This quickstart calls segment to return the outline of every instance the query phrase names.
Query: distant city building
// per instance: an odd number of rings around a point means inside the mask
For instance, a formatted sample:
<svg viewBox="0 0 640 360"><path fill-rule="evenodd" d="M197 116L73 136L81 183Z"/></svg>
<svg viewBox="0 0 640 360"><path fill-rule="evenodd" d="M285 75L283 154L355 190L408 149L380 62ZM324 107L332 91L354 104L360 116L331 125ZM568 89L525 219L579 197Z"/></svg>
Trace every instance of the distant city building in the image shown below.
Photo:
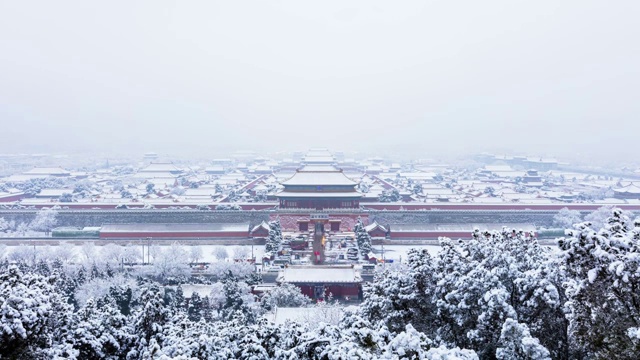
<svg viewBox="0 0 640 360"><path fill-rule="evenodd" d="M521 167L538 170L539 171L549 171L557 168L559 164L556 159L535 157L517 156L511 156L503 155L499 156L486 153L474 155L475 160L489 164L498 162L499 163L505 163L517 167Z"/></svg>
<svg viewBox="0 0 640 360"><path fill-rule="evenodd" d="M136 178L149 179L153 179L158 181L153 181L155 185L169 184L173 184L178 176L183 173L182 169L176 167L173 163L169 162L153 162L144 168L139 170L134 176Z"/></svg>
<svg viewBox="0 0 640 360"><path fill-rule="evenodd" d="M321 148L314 149L310 149L303 159L303 163L307 165L333 165L337 162L335 158L327 149Z"/></svg>
<svg viewBox="0 0 640 360"><path fill-rule="evenodd" d="M525 174L522 179L523 183L531 187L542 187L543 185L542 177L539 175L538 171L534 170L528 170Z"/></svg>
<svg viewBox="0 0 640 360"><path fill-rule="evenodd" d="M158 155L157 153L153 152L148 152L144 154L143 158L144 162L149 163L157 160L159 156Z"/></svg>
<svg viewBox="0 0 640 360"><path fill-rule="evenodd" d="M629 185L622 187L614 189L613 188L615 198L624 199L640 199L640 187L634 184L635 183L630 183Z"/></svg>
<svg viewBox="0 0 640 360"><path fill-rule="evenodd" d="M225 168L223 166L219 165L213 165L211 166L206 168L205 171L207 174L212 175L218 175L225 174L226 172Z"/></svg>
<svg viewBox="0 0 640 360"><path fill-rule="evenodd" d="M61 168L34 168L30 170L23 173L26 175L44 176L61 177L67 177L71 175L70 171L65 170Z"/></svg>

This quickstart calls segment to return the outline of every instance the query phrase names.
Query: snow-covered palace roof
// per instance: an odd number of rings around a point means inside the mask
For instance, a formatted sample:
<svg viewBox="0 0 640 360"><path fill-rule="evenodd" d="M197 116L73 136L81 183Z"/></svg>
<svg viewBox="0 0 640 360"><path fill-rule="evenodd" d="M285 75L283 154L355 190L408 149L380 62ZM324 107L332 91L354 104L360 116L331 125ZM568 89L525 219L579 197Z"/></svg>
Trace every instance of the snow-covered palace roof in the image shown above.
<svg viewBox="0 0 640 360"><path fill-rule="evenodd" d="M361 283L362 279L359 273L351 266L319 266L288 266L280 272L276 282L283 283Z"/></svg>
<svg viewBox="0 0 640 360"><path fill-rule="evenodd" d="M297 186L335 185L344 186L349 186L354 187L358 183L348 178L341 170L340 170L332 166L306 166L299 170L290 178L282 182L283 185L288 186L292 185Z"/></svg>

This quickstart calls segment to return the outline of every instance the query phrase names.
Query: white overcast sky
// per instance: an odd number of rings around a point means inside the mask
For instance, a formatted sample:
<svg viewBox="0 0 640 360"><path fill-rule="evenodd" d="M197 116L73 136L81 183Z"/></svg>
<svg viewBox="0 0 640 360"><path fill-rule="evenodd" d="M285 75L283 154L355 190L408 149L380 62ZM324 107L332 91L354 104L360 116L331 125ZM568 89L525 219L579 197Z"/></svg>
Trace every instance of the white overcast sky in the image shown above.
<svg viewBox="0 0 640 360"><path fill-rule="evenodd" d="M321 145L336 150L418 154L457 153L489 150L525 152L535 155L634 156L640 132L640 1L541 0L533 1L346 1L21 1L0 0L0 152L147 151L206 154L224 150L251 149L260 151L303 150Z"/></svg>

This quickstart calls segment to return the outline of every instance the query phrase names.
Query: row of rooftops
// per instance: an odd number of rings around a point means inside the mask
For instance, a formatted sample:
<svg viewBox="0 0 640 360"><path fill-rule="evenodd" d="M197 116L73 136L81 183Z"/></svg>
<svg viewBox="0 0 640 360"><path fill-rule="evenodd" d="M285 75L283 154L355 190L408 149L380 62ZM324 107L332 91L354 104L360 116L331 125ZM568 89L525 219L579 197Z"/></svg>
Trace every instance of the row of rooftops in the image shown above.
<svg viewBox="0 0 640 360"><path fill-rule="evenodd" d="M258 166L265 166L265 174L258 176L249 169L241 170L230 168L236 160L228 159L216 159L211 161L211 167L182 167L171 163L159 162L152 156L152 162L128 175L119 175L103 170L92 173L73 172L60 168L35 168L1 180L11 183L37 178L52 178L71 179L70 187L44 188L36 197L53 201L65 193L73 191L73 181L84 178L97 185L91 190L90 199L74 199L74 201L99 202L135 202L164 203L168 201L179 203L251 202L255 201L276 203L278 195L283 198L302 197L339 197L360 198L365 202L377 202L385 191L397 190L404 202L463 202L486 203L516 202L525 203L571 202L584 192L608 189L618 199L610 198L606 200L627 202L640 197L640 187L630 179L597 178L583 173L554 170L527 170L511 160L523 161L523 157L492 157L494 162L472 172L426 163L416 163L410 167L400 165L386 166L381 158L375 158L353 163L383 167L380 173L369 173L366 166L346 166L343 171L335 168L334 164L350 164L351 160L339 159L326 149L311 149L306 155L302 154L296 159L278 161L263 158ZM128 179L125 186L135 199L124 198L107 183L121 179ZM12 199L20 189L4 189L0 198ZM145 188L149 184L155 185L154 193L147 194ZM212 167L222 168L224 172L207 172ZM234 200L227 200L230 191L236 192ZM537 159L542 163L554 163L549 159ZM563 182L548 179L563 176ZM181 185L185 188L178 192L171 191ZM413 191L416 184L421 186L421 191ZM287 161L296 166L282 167ZM190 188L188 184L196 184L197 188ZM26 199L25 203L39 201ZM389 172L394 166L399 170ZM244 161L251 160L248 154ZM258 199L257 194L265 195ZM530 162L536 159L526 158Z"/></svg>

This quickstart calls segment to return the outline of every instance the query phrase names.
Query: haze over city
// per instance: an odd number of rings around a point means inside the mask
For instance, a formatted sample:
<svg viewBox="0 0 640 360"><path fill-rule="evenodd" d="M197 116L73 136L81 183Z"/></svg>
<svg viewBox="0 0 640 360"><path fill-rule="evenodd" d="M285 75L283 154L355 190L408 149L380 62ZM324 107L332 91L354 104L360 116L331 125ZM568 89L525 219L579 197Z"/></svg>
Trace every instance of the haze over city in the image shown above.
<svg viewBox="0 0 640 360"><path fill-rule="evenodd" d="M89 3L78 1L6 1L0 4L0 118L3 125L0 152L97 152L154 151L179 154L213 153L226 150L292 151L317 146L364 152L384 151L406 155L495 151L518 151L543 156L606 158L627 155L640 126L637 120L640 52L638 16L640 3L633 1L446 2L442 1L328 1L309 3L290 1L258 2L184 2L166 1Z"/></svg>

